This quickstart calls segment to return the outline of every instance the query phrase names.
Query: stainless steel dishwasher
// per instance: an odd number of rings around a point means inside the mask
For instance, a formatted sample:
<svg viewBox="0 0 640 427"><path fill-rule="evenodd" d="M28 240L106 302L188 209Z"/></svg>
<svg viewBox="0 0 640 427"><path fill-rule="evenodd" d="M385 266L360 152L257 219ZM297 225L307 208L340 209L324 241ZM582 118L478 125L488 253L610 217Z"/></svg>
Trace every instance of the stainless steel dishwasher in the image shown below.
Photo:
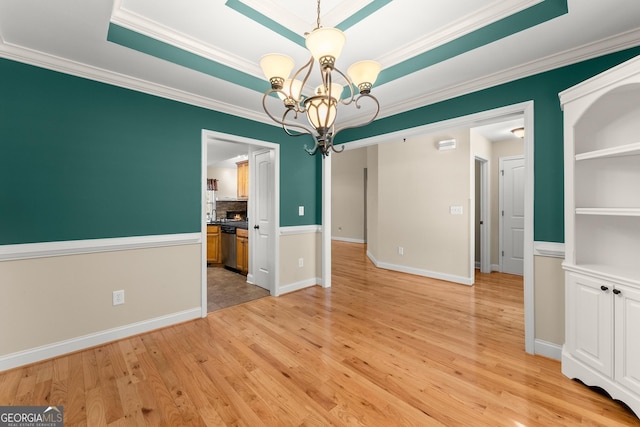
<svg viewBox="0 0 640 427"><path fill-rule="evenodd" d="M221 239L222 262L224 266L229 268L236 269L237 268L236 251L236 227L222 224L220 229L221 233Z"/></svg>

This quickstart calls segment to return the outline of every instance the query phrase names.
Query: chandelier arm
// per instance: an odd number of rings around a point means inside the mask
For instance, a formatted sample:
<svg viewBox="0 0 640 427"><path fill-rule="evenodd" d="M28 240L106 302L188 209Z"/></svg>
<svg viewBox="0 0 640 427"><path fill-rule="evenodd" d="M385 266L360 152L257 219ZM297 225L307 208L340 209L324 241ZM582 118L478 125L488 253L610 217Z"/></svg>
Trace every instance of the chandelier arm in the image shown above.
<svg viewBox="0 0 640 427"><path fill-rule="evenodd" d="M376 97L368 93L363 93L356 97L354 101L356 108L360 109L359 101L364 97L370 98L374 101L376 105L376 109L374 113L369 120L365 122L339 128L333 133L333 139L340 132L347 129L359 127L366 126L373 122L378 115L380 110L380 106L379 102Z"/></svg>
<svg viewBox="0 0 640 427"><path fill-rule="evenodd" d="M345 147L341 143L340 148L341 149L336 149L336 145L335 147L332 143L331 145L331 150L336 153L340 153L344 151Z"/></svg>
<svg viewBox="0 0 640 427"><path fill-rule="evenodd" d="M352 80L339 69L337 68L332 69L339 74L340 74L347 84L349 88L350 92L350 96L344 99L340 98L340 103L344 105L348 105L352 103L354 101L356 94L354 91L353 87L354 87Z"/></svg>
<svg viewBox="0 0 640 427"><path fill-rule="evenodd" d="M273 93L278 92L282 92L281 90L271 89L264 94L262 104L265 112L273 121L282 126L284 131L291 136L300 136L300 134L291 134L288 128L296 128L300 129L309 134L313 136L313 130L303 125L286 121L286 116L292 111L297 115L299 111L293 108L286 109L281 119L276 118L269 110L266 104L266 99Z"/></svg>
<svg viewBox="0 0 640 427"><path fill-rule="evenodd" d="M315 154L318 150L320 146L317 141L316 142L314 137L314 147L311 149L307 148L307 145L304 146L304 150L310 155L315 155ZM324 158L324 154L323 152L323 156Z"/></svg>
<svg viewBox="0 0 640 427"><path fill-rule="evenodd" d="M300 106L300 102L303 98L302 91L306 85L309 79L311 73L313 69L314 59L312 55L306 64L305 64L297 70L291 79L292 81L298 78L306 69L306 74L305 72L304 77L302 80L300 94L298 99L296 99L297 107L298 112L305 112L304 106Z"/></svg>

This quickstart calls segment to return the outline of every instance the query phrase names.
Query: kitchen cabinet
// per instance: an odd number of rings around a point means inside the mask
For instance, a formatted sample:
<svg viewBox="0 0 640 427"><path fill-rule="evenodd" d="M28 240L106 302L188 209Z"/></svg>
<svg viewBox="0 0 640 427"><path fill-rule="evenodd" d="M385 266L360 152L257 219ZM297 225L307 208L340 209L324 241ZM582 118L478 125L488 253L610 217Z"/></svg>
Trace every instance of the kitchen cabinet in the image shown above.
<svg viewBox="0 0 640 427"><path fill-rule="evenodd" d="M249 174L248 161L237 162L237 195L238 199L248 199L249 185Z"/></svg>
<svg viewBox="0 0 640 427"><path fill-rule="evenodd" d="M246 274L248 273L248 249L249 245L248 240L248 232L246 229L242 229L238 228L236 231L236 262L237 268L241 273Z"/></svg>
<svg viewBox="0 0 640 427"><path fill-rule="evenodd" d="M567 377L579 379L587 385L601 387L614 398L622 401L640 416L640 294L640 193L640 71L640 56L560 93L560 100L564 111L565 231L565 342L562 353L562 371Z"/></svg>
<svg viewBox="0 0 640 427"><path fill-rule="evenodd" d="M207 263L221 263L221 252L220 225L207 225Z"/></svg>

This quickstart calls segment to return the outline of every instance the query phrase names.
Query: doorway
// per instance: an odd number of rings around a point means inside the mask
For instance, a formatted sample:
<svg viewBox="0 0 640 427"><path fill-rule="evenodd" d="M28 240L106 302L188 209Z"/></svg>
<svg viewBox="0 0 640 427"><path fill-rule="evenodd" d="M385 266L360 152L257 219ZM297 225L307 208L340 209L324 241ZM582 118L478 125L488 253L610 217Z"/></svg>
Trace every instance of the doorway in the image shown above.
<svg viewBox="0 0 640 427"><path fill-rule="evenodd" d="M241 146L251 159L254 153L267 153L270 160L269 167L260 172L256 169L256 162L249 162L249 195L246 212L248 217L247 228L249 243L249 267L246 277L239 275L227 278L231 282L247 284L264 292L264 289L253 285L256 268L256 259L261 259L261 265L267 264L271 267L265 272L262 268L260 277L261 283L266 289L266 294L277 295L278 289L278 262L279 258L277 237L279 233L279 144L210 131L202 130L202 175L201 179L202 188L201 237L202 246L201 269L201 314L204 318L209 310L209 305L208 274L206 252L206 235L207 229L206 206L207 171L210 147L216 147L216 143L222 147L231 145L236 146ZM262 229L272 237L265 243L258 245L252 243L258 238L257 229L253 228L256 223L258 208L256 203L257 199L265 200L270 209L262 211L261 216L266 217L268 225ZM266 174L262 177L269 185L260 187L256 183L256 177L258 173ZM250 298L253 291L246 297Z"/></svg>
<svg viewBox="0 0 640 427"><path fill-rule="evenodd" d="M524 118L524 126L527 130L524 139L524 218L523 239L524 243L523 258L524 304L525 344L525 351L531 354L535 353L535 326L533 248L534 244L533 235L533 227L534 139L534 114L533 101L521 103L469 115L440 122L363 139L345 144L349 149L360 148L387 142L400 140L416 135L431 134L452 129L467 128L475 127L483 124L496 122L517 116ZM325 200L331 198L331 180L323 182L323 196ZM323 245L322 254L323 260L330 259L331 255L330 245ZM323 203L323 216L331 217L331 203ZM330 282L330 271L323 271L323 280ZM329 237L330 230L323 229L323 240L326 233ZM474 258L470 257L470 264L474 265Z"/></svg>
<svg viewBox="0 0 640 427"><path fill-rule="evenodd" d="M490 210L489 185L489 160L478 156L475 156L475 199L474 242L475 252L474 267L479 269L481 273L491 273L491 244L490 221L491 217Z"/></svg>

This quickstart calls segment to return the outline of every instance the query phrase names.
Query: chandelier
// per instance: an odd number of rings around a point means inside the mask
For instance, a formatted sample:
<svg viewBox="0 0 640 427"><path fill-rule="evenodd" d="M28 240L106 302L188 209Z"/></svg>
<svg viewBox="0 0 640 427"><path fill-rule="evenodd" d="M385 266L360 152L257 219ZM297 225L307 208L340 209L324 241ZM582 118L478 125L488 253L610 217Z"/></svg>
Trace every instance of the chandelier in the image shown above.
<svg viewBox="0 0 640 427"><path fill-rule="evenodd" d="M320 24L320 0L317 1L317 27L310 33L306 33L305 45L311 54L309 61L289 77L295 65L291 57L281 54L267 54L261 58L260 65L271 86L264 94L262 104L267 115L274 121L282 126L284 131L290 136L299 136L309 134L314 138L314 147L308 148L305 144L305 150L312 156L319 151L323 157L329 155L330 151L341 152L345 148L336 149L333 144L333 139L342 130L368 125L377 117L380 108L378 100L369 92L381 69L379 62L368 60L356 62L349 67L346 75L336 67L335 63L341 52L346 40L344 33L336 28L322 28ZM360 101L365 99L372 100L374 104L373 115L361 123L336 129L335 124L339 105L353 106L357 109L361 108ZM321 82L308 97L302 93L306 86L314 66L315 61L319 62ZM284 108L282 115L275 115L267 108L267 101L275 92L282 101ZM294 121L305 115L309 125L301 121Z"/></svg>

